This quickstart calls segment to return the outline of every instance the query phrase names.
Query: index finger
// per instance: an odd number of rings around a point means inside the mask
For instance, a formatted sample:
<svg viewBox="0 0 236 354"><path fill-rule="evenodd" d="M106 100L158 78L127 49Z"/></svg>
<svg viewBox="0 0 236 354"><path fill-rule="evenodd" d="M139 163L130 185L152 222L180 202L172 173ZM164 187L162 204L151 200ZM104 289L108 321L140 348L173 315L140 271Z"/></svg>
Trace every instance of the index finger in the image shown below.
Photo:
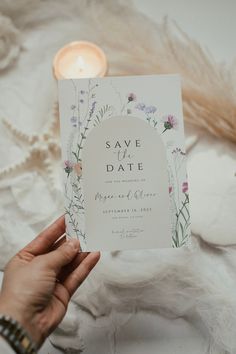
<svg viewBox="0 0 236 354"><path fill-rule="evenodd" d="M100 258L100 252L91 252L81 261L77 268L74 269L65 279L62 283L62 284L67 290L70 295L70 297L73 295L76 290L87 277L91 271L95 266L99 260Z"/></svg>
<svg viewBox="0 0 236 354"><path fill-rule="evenodd" d="M62 215L48 227L43 231L33 240L27 245L25 247L23 250L32 254L35 256L38 255L48 252L56 240L58 240L65 232L65 217L66 216Z"/></svg>

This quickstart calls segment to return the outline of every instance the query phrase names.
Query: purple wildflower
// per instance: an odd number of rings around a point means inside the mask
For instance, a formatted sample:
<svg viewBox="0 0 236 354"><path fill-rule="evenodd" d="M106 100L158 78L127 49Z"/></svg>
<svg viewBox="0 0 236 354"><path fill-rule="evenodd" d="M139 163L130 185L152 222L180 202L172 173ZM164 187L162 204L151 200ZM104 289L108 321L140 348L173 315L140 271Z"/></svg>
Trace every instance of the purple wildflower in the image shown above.
<svg viewBox="0 0 236 354"><path fill-rule="evenodd" d="M143 111L145 108L146 107L144 103L138 103L135 107L136 109L141 110Z"/></svg>
<svg viewBox="0 0 236 354"><path fill-rule="evenodd" d="M67 160L65 160L64 163L65 167L71 167L72 168L73 167L73 163L71 161Z"/></svg>
<svg viewBox="0 0 236 354"><path fill-rule="evenodd" d="M173 189L172 186L169 186L169 194L171 194Z"/></svg>
<svg viewBox="0 0 236 354"><path fill-rule="evenodd" d="M136 101L136 95L133 93L129 93L127 97L128 97L128 102L135 101Z"/></svg>
<svg viewBox="0 0 236 354"><path fill-rule="evenodd" d="M173 128L176 129L178 124L178 122L174 115L168 114L170 115L165 116L163 119L164 125L164 129L162 133L163 133L167 130L169 130Z"/></svg>
<svg viewBox="0 0 236 354"><path fill-rule="evenodd" d="M82 103L85 101L82 99L81 98L79 102Z"/></svg>
<svg viewBox="0 0 236 354"><path fill-rule="evenodd" d="M147 108L146 106L144 110L146 114L155 113L157 109L155 106L148 106Z"/></svg>
<svg viewBox="0 0 236 354"><path fill-rule="evenodd" d="M79 92L83 95L85 92L86 91L82 90Z"/></svg>

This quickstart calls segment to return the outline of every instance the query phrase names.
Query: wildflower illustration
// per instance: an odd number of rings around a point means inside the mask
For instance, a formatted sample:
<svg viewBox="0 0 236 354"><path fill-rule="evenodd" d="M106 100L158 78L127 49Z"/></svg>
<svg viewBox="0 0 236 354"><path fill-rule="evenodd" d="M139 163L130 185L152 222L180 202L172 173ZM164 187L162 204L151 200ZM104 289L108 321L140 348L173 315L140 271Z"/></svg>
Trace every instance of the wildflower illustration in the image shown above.
<svg viewBox="0 0 236 354"><path fill-rule="evenodd" d="M175 247L179 247L185 244L189 237L190 218L189 207L188 209L189 200L189 196L187 192L188 190L186 183L188 182L183 182L182 191L184 195L184 199L181 206L178 210L176 214L175 238L173 239Z"/></svg>
<svg viewBox="0 0 236 354"><path fill-rule="evenodd" d="M76 85L71 79L74 90L74 102L70 107L72 111L73 120L71 117L72 128L76 128L69 138L68 145L68 156L71 156L64 163L64 170L67 175L67 179L65 183L65 195L67 200L66 213L71 230L75 234L77 238L82 239L86 243L85 231L83 229L84 227L81 221L83 217L85 208L84 201L83 186L82 181L83 177L82 162L82 152L89 130L99 124L105 119L109 118L112 114L113 110L112 106L106 105L99 107L96 98L96 90L99 84L92 85L89 79L87 90L78 90Z"/></svg>
<svg viewBox="0 0 236 354"><path fill-rule="evenodd" d="M139 103L134 107L138 110L143 111L146 116L146 119L148 122L150 124L155 128L157 124L157 120L153 115L157 110L157 109L154 105L146 106L146 104L141 102L142 103Z"/></svg>
<svg viewBox="0 0 236 354"><path fill-rule="evenodd" d="M90 131L98 126L105 120L117 114L123 116L130 115L135 113L154 128L157 129L157 134L162 134L178 128L178 119L172 114L168 114L163 117L160 114L158 105L153 105L153 102L144 101L143 103L135 91L121 93L117 89L114 94L116 101L109 99L101 101L98 84L93 84L93 80L88 80L81 90L77 85L77 83L71 80L74 89L72 97L72 102L67 106L69 112L67 120L70 127L70 132L67 143L67 153L63 167L65 175L65 183L66 209L67 221L70 226L68 232L69 236L75 236L84 242L82 248L86 249L85 218L85 205L83 189L83 175L82 154L87 137ZM188 209L189 204L188 185L187 181L183 176L183 172L185 168L185 152L173 144L170 150L167 144L168 133L163 140L169 155L170 163L169 175L172 174L169 183L168 191L170 200L173 205L172 218L172 241L173 247L179 247L185 244L189 237L190 217Z"/></svg>
<svg viewBox="0 0 236 354"><path fill-rule="evenodd" d="M82 175L82 164L81 163L78 163L74 164L73 168L77 176L81 177Z"/></svg>
<svg viewBox="0 0 236 354"><path fill-rule="evenodd" d="M172 238L173 246L178 247L183 246L187 242L189 238L190 220L189 206L188 183L185 179L184 181L179 180L179 176L182 175L181 171L185 170L186 153L177 147L172 152L173 164L172 173L172 179L177 187L171 192L174 194L172 200L174 203L175 214L174 231Z"/></svg>
<svg viewBox="0 0 236 354"><path fill-rule="evenodd" d="M131 114L132 112L132 103L134 103L137 99L137 97L135 93L131 92L127 94L124 101L122 100L120 94L119 96L121 101L123 101L122 106L120 111L121 115L124 115L125 111L127 114ZM131 104L131 108L130 106Z"/></svg>
<svg viewBox="0 0 236 354"><path fill-rule="evenodd" d="M134 93L130 93L127 95L128 101L129 102L136 101L137 98L135 94Z"/></svg>
<svg viewBox="0 0 236 354"><path fill-rule="evenodd" d="M71 161L67 160L65 161L64 162L64 171L66 172L67 176L68 178L73 169L73 163Z"/></svg>
<svg viewBox="0 0 236 354"><path fill-rule="evenodd" d="M168 130L175 129L177 129L178 123L177 118L174 116L170 114L166 116L162 119L164 126L164 130L161 132L164 133Z"/></svg>
<svg viewBox="0 0 236 354"><path fill-rule="evenodd" d="M157 109L155 106L148 106L144 108L144 112L147 114L155 113Z"/></svg>
<svg viewBox="0 0 236 354"><path fill-rule="evenodd" d="M76 116L72 116L70 120L72 124L73 127L77 127L77 117Z"/></svg>
<svg viewBox="0 0 236 354"><path fill-rule="evenodd" d="M182 192L186 194L188 191L188 182L183 182L182 187Z"/></svg>
<svg viewBox="0 0 236 354"><path fill-rule="evenodd" d="M95 116L93 125L94 127L101 123L101 120L102 122L104 118L109 118L111 115L113 110L112 106L111 106L107 104L108 105L104 105L99 109L98 113Z"/></svg>
<svg viewBox="0 0 236 354"><path fill-rule="evenodd" d="M139 103L134 107L139 110L144 111L145 107L146 107L144 103Z"/></svg>

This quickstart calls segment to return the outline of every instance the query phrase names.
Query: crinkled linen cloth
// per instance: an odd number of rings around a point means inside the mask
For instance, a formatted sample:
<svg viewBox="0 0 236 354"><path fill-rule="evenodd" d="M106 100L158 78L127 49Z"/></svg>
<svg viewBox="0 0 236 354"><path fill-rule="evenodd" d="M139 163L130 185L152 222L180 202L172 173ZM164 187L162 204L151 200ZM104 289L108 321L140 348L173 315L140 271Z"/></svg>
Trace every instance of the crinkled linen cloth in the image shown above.
<svg viewBox="0 0 236 354"><path fill-rule="evenodd" d="M187 146L197 139L195 146L189 150L188 163L193 241L191 246L177 250L153 250L104 253L97 267L73 297L66 316L59 328L51 337L51 341L68 352L133 354L145 353L191 353L236 354L236 248L236 232L235 211L236 205L235 146L226 143L187 127ZM137 22L137 34L142 46L144 39L138 31L152 31L153 24L133 8L116 1L40 1L26 0L14 1L2 0L0 4L0 63L0 115L25 134L20 134L1 123L0 136L0 173L8 166L18 164L17 168L2 175L0 183L0 265L2 270L10 257L30 240L45 226L63 211L63 199L60 175L60 160L57 154L51 153L50 159L45 158L50 139L58 139L57 135L48 130L48 126L53 116L52 109L56 95L56 84L52 75L51 66L54 53L64 44L78 38L92 40L103 46L108 55L111 76L121 73L147 73L152 71L146 59L146 66L133 72L135 65L126 53L131 52L129 39L134 35L128 21ZM36 145L27 139L27 134L42 134ZM24 166L20 163L28 152L35 158ZM107 28L111 30L112 36L108 34Z"/></svg>

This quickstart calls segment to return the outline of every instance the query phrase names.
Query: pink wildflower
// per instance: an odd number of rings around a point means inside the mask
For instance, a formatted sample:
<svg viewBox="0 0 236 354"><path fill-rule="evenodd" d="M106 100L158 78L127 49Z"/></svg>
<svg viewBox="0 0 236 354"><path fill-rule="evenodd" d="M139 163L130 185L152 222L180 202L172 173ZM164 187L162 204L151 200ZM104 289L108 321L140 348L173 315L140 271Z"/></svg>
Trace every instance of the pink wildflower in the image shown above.
<svg viewBox="0 0 236 354"><path fill-rule="evenodd" d="M183 182L182 187L182 191L183 193L187 193L188 189L188 182Z"/></svg>

